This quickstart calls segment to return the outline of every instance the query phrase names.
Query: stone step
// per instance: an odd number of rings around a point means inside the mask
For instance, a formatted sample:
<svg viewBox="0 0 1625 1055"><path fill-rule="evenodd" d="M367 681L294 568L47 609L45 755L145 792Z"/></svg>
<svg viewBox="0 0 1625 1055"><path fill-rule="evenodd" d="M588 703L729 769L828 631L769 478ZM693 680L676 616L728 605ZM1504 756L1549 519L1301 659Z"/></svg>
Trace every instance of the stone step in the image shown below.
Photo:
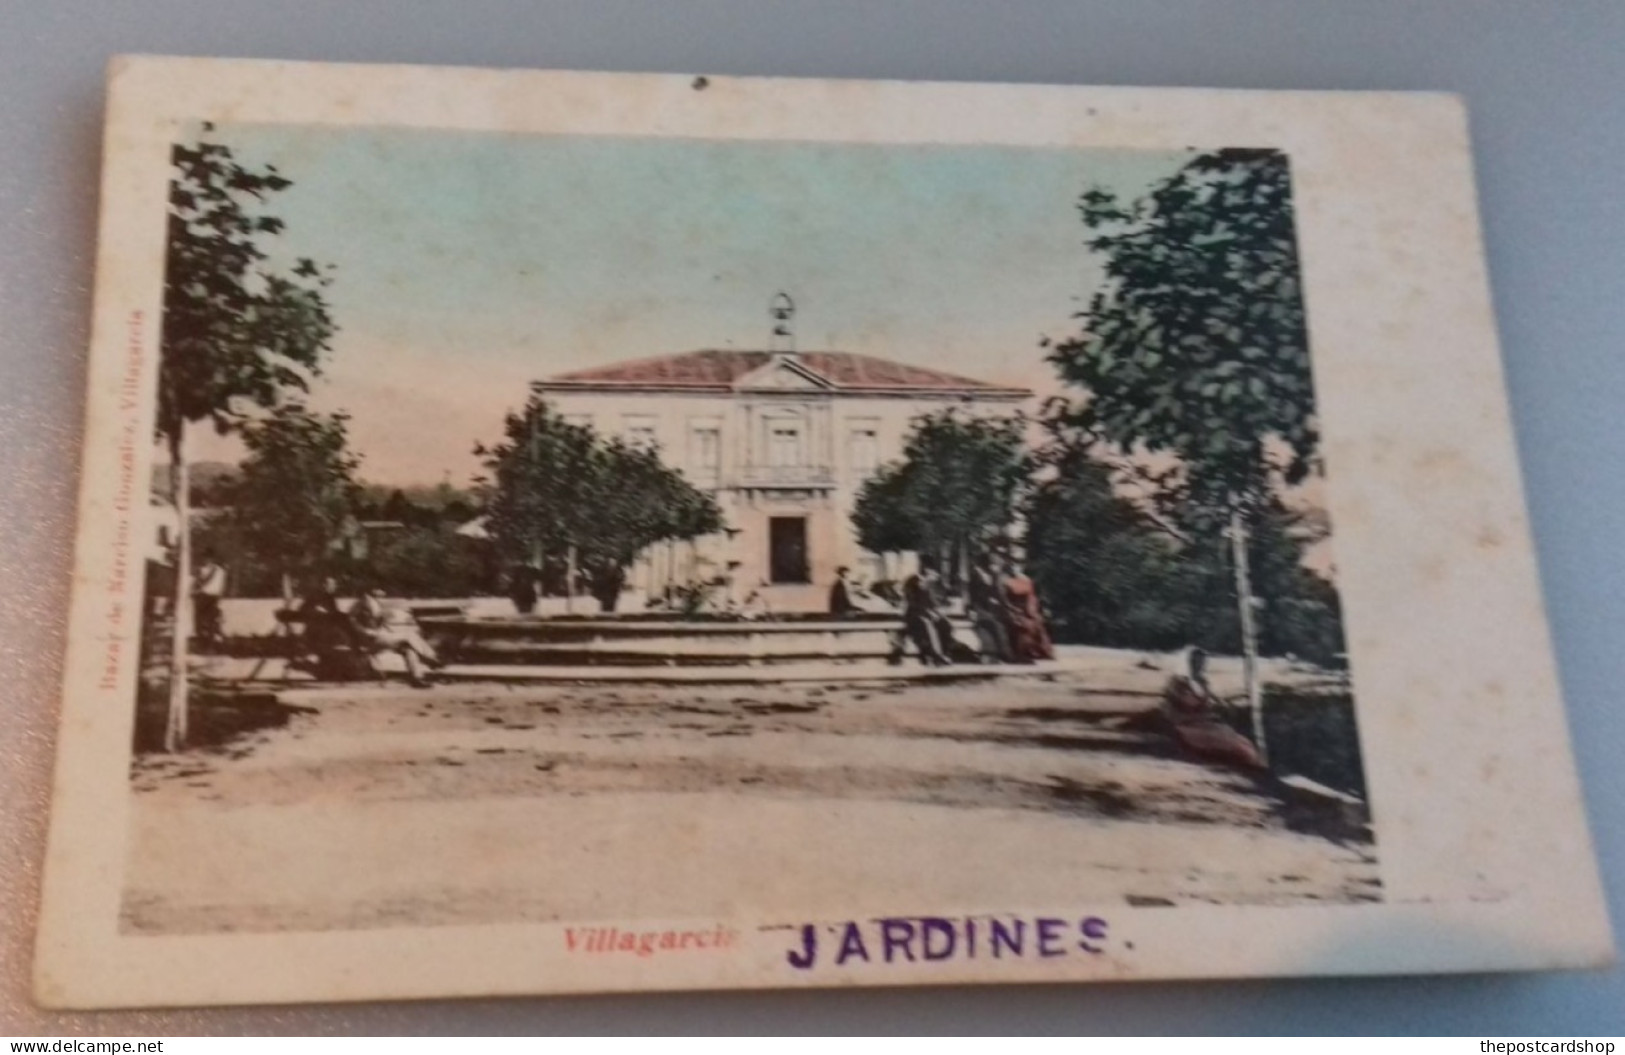
<svg viewBox="0 0 1625 1055"><path fill-rule="evenodd" d="M433 674L434 681L563 682L628 682L730 684L796 682L869 682L878 681L947 682L1008 677L1053 677L1057 670L1054 664L1020 665L1000 664L923 667L911 660L896 666L883 663L794 663L758 666L586 666L454 663Z"/></svg>

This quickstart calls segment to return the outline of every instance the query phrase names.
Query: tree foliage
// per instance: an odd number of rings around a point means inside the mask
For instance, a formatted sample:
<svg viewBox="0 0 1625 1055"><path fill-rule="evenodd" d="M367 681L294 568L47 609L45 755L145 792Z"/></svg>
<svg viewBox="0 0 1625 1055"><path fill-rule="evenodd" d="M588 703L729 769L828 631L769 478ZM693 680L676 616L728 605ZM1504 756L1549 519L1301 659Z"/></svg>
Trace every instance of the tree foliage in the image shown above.
<svg viewBox="0 0 1625 1055"><path fill-rule="evenodd" d="M580 505L585 496L589 466L598 440L589 428L568 422L543 401L533 399L521 414L508 414L504 426L505 441L493 447L477 446L476 453L486 464L488 492L486 507L489 533L500 554L517 563L534 562L548 551L557 552L574 543L581 532Z"/></svg>
<svg viewBox="0 0 1625 1055"><path fill-rule="evenodd" d="M1035 466L1024 442L1025 421L1020 418L979 418L950 409L917 418L898 461L883 466L859 488L852 517L859 544L875 553L911 551L938 556L970 555L1009 530Z"/></svg>
<svg viewBox="0 0 1625 1055"><path fill-rule="evenodd" d="M226 145L206 142L172 147L173 178L170 187L157 428L161 437L175 437L184 422L210 419L222 432L240 421L245 408L274 406L289 393L304 392L319 369L335 330L323 292L331 282L331 270L302 257L287 269L275 265L266 244L283 232L285 222L265 210L271 197L293 185L271 164L260 170L243 166Z"/></svg>
<svg viewBox="0 0 1625 1055"><path fill-rule="evenodd" d="M1137 506L1113 491L1110 469L1076 449L1059 459L1054 471L1035 490L1027 514L1027 568L1056 621L1055 632L1060 640L1105 645L1156 648L1176 647L1192 622L1187 585L1191 573L1179 543L1147 522Z"/></svg>
<svg viewBox="0 0 1625 1055"><path fill-rule="evenodd" d="M348 450L346 416L314 414L298 403L288 403L240 430L247 452L238 477L227 485L226 498L232 530L250 556L280 574L301 578L338 569L344 563L340 545L355 531L355 512L360 490L355 478L358 461Z"/></svg>
<svg viewBox="0 0 1625 1055"><path fill-rule="evenodd" d="M1090 248L1104 262L1105 280L1082 315L1084 333L1055 346L1048 355L1064 382L1081 390L1080 398L1053 400L1046 417L1057 439L1056 474L1039 488L1031 511L1029 540L1035 575L1070 637L1146 647L1196 643L1212 649L1292 653L1331 663L1343 649L1334 588L1302 565L1306 527L1280 500L1281 486L1297 484L1319 468L1317 431L1287 158L1277 151L1234 149L1201 154L1135 201L1093 188L1079 202ZM1112 472L1133 477L1132 503L1112 491ZM1251 641L1241 623L1262 611ZM1094 458L1111 456L1111 470Z"/></svg>
<svg viewBox="0 0 1625 1055"><path fill-rule="evenodd" d="M392 597L459 598L494 594L499 590L498 571L487 539L458 534L477 514L472 494L446 485L399 488L361 483L353 509L355 522L346 522L341 530L342 542L312 567L312 574L332 573L354 588L379 587ZM278 540L257 538L258 519L247 510L258 498L239 508L237 499L243 485L242 468L234 465L200 488L194 475L194 496L201 491L206 499L197 534L200 549L213 553L226 567L234 596L272 597L280 595L287 564Z"/></svg>
<svg viewBox="0 0 1625 1055"><path fill-rule="evenodd" d="M383 589L388 595L421 598L467 598L496 592L496 571L489 557L489 546L482 540L460 537L456 532L457 523L448 520L428 524L416 519L405 522L401 528L370 535L364 565L358 572L367 585Z"/></svg>
<svg viewBox="0 0 1625 1055"><path fill-rule="evenodd" d="M1107 280L1084 312L1085 334L1057 345L1049 355L1064 380L1087 391L1087 402L1066 409L1069 422L1123 449L1170 453L1178 458L1186 508L1222 514L1265 502L1272 470L1294 484L1312 471L1318 446L1287 159L1277 151L1232 149L1199 155L1141 199L1125 203L1106 190L1090 189L1079 203L1083 221L1093 235L1086 244L1104 259Z"/></svg>
<svg viewBox="0 0 1625 1055"><path fill-rule="evenodd" d="M661 460L658 450L600 438L590 428L568 423L540 398L533 398L521 414L509 414L501 444L476 449L488 468L488 528L500 554L512 562L534 565L545 555L569 551L605 611L612 610L623 587L627 569L648 546L661 541L696 538L722 529L722 513L711 496L695 488Z"/></svg>
<svg viewBox="0 0 1625 1055"><path fill-rule="evenodd" d="M1194 643L1214 652L1235 653L1241 645L1239 617L1230 586L1234 571L1225 541L1206 534L1177 539L1113 487L1113 469L1076 447L1055 458L1053 470L1037 485L1027 511L1027 566L1053 617L1059 641L1145 649L1171 649ZM1265 599L1259 646L1263 655L1295 655L1327 666L1342 662L1343 635L1336 591L1330 582L1303 566L1306 542L1314 536L1300 516L1272 498L1255 511L1247 549L1256 592Z"/></svg>

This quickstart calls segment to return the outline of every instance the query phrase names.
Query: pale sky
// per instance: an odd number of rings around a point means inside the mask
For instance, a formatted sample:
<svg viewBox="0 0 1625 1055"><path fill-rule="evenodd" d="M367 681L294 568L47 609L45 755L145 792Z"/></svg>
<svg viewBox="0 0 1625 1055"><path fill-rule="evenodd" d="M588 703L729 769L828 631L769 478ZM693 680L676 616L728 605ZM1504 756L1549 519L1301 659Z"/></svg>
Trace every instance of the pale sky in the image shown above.
<svg viewBox="0 0 1625 1055"><path fill-rule="evenodd" d="M472 446L498 437L504 412L523 404L529 381L571 369L707 347L762 348L769 339L768 301L781 288L796 298L799 347L866 353L988 380L1054 391L1057 383L1037 341L1076 333L1078 312L1102 277L1075 204L1091 184L1136 195L1190 159L1186 152L741 142L623 138L574 138L412 130L226 126L213 133L249 165L275 164L294 185L273 199L272 212L287 222L276 252L338 265L328 301L340 331L311 403L322 410L347 410L364 479L389 484L464 482L479 469ZM236 461L239 448L198 433L194 456Z"/></svg>

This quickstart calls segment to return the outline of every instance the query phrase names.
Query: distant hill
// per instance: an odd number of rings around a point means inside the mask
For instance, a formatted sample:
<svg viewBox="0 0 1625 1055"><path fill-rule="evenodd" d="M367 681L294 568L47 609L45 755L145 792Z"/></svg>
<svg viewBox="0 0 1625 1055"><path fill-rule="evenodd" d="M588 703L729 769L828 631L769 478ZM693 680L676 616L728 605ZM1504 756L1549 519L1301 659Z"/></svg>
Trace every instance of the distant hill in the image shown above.
<svg viewBox="0 0 1625 1055"><path fill-rule="evenodd" d="M440 513L452 506L468 509L477 505L470 489L454 487L445 483L410 485L399 487L370 483L364 480L360 482L362 507L383 508L398 492L404 502L425 512ZM200 461L190 466L194 504L207 507L223 486L238 478L240 470L236 464L217 461ZM170 503L172 498L169 464L154 464L151 475L151 495L161 502Z"/></svg>
<svg viewBox="0 0 1625 1055"><path fill-rule="evenodd" d="M389 503L395 494L399 493L404 501L418 508L438 512L453 504L469 506L474 504L474 495L470 488L453 486L449 484L395 486L369 483L361 481L362 502L381 507Z"/></svg>
<svg viewBox="0 0 1625 1055"><path fill-rule="evenodd" d="M231 463L212 461L203 461L190 464L189 469L193 495L196 500L204 500L219 489L225 483L236 478L239 471L237 466ZM151 495L166 504L172 501L170 466L165 463L152 465L151 482Z"/></svg>

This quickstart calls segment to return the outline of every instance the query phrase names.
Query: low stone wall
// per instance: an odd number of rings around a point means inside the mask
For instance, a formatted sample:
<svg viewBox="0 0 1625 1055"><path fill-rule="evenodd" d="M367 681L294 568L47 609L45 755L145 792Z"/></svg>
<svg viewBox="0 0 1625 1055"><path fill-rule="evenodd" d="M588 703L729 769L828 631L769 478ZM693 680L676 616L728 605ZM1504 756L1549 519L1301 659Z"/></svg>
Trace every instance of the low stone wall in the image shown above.
<svg viewBox="0 0 1625 1055"><path fill-rule="evenodd" d="M904 626L898 619L750 621L687 621L636 619L482 619L431 617L421 620L425 631L452 662L483 664L566 665L760 665L807 662L884 662L900 653ZM955 641L973 652L975 636L967 622L955 622Z"/></svg>
<svg viewBox="0 0 1625 1055"><path fill-rule="evenodd" d="M228 597L221 602L224 631L228 637L245 638L269 636L277 631L276 612L285 606L280 598L242 598ZM405 603L416 610L454 609L466 616L481 618L515 617L515 609L511 601L502 597L469 597L463 598L407 599ZM547 597L538 604L537 614L543 616L567 616L567 602L566 598ZM576 598L573 603L574 613L597 613L599 605L591 598ZM340 602L347 608L353 603L354 597L343 597Z"/></svg>

